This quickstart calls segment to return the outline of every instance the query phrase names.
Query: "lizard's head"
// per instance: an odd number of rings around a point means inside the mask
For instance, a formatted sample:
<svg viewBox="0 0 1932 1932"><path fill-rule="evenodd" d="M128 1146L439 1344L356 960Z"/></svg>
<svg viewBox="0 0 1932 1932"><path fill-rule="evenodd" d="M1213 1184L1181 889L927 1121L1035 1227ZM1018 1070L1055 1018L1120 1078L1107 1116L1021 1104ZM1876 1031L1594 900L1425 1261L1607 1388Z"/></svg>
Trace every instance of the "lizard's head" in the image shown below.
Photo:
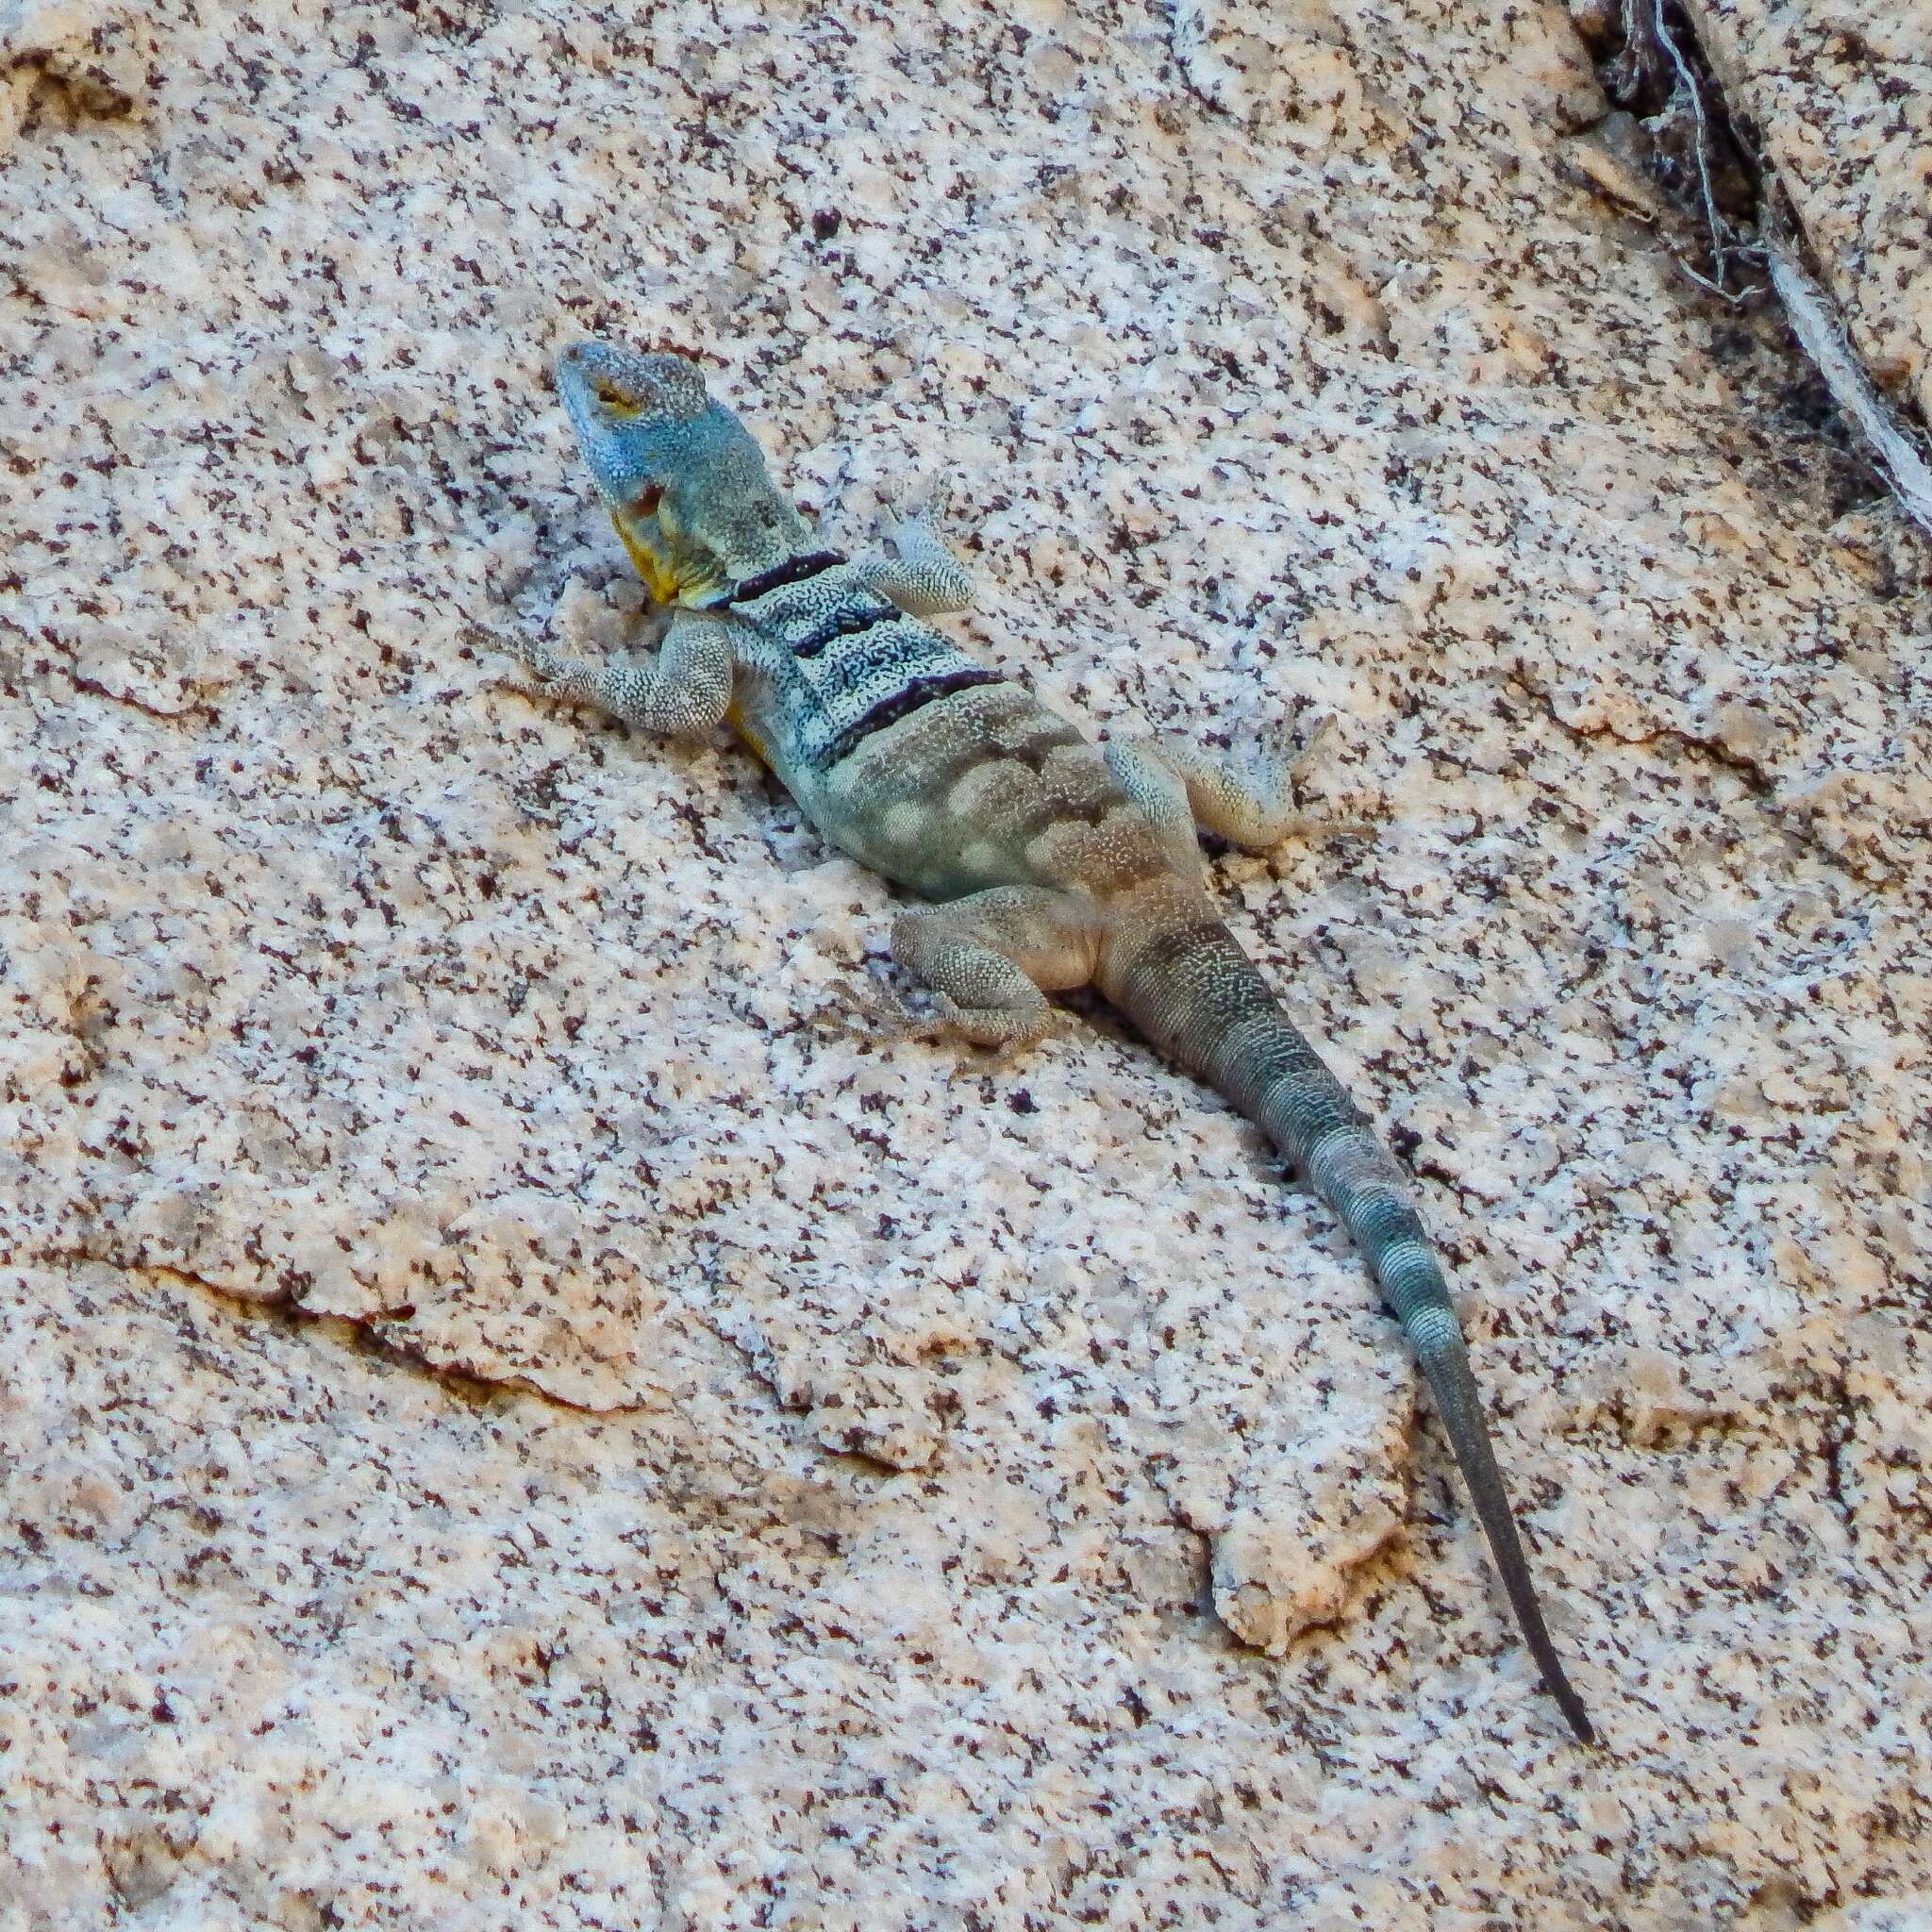
<svg viewBox="0 0 1932 1932"><path fill-rule="evenodd" d="M693 363L668 352L641 355L598 342L582 342L564 351L558 365L558 384L581 448L616 527L653 596L661 602L705 603L741 578L770 567L796 552L807 533L803 519L773 485L757 444L733 413L710 398Z"/></svg>

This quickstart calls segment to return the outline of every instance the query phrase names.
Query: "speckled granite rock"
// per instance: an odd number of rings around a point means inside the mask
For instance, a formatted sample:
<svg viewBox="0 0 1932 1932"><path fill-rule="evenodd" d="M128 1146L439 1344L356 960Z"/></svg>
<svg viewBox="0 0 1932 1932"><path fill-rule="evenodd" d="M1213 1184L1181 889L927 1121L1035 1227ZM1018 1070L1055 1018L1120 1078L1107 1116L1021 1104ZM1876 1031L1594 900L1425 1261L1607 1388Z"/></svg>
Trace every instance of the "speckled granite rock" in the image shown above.
<svg viewBox="0 0 1932 1932"><path fill-rule="evenodd" d="M1795 372L1754 349L1574 181L1557 150L1603 107L1562 13L1450 5L850 11L729 4L628 14L504 6L148 11L70 3L8 9L0 639L7 1375L0 1382L0 1748L10 1857L0 1926L1583 1926L1925 1923L1926 1526L1927 547L1780 408ZM1222 1108L1094 1017L1014 1063L860 1041L827 1020L882 973L886 891L822 847L738 751L664 749L535 701L472 625L627 646L638 596L574 466L545 366L587 330L700 348L840 541L945 482L991 595L964 633L1093 724L1193 717L1232 737L1329 719L1308 808L1373 828L1221 865L1236 924L1407 1153L1452 1259L1557 1627L1609 1742L1580 1753L1538 1694L1407 1361L1349 1248Z"/></svg>
<svg viewBox="0 0 1932 1932"><path fill-rule="evenodd" d="M1836 0L1828 7L1773 6L1758 0L1686 0L1733 109L1746 116L1796 215L1818 268L1844 317L1853 345L1880 384L1932 417L1932 247L1928 247L1927 211L1932 200L1932 8L1891 0Z"/></svg>

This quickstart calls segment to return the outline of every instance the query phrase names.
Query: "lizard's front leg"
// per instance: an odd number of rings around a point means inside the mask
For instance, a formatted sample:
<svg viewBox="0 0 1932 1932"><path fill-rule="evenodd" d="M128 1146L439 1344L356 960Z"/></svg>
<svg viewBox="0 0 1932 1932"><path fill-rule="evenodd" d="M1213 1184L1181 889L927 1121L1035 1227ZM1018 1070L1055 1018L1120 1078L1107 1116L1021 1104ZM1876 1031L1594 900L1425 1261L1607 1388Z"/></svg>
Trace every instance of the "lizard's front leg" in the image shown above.
<svg viewBox="0 0 1932 1932"><path fill-rule="evenodd" d="M893 924L891 945L894 959L941 995L941 1012L927 1032L958 1034L979 1045L1004 1048L1031 1042L1050 1028L1054 1012L1043 993L1087 984L1095 970L1102 933L1090 907L1071 894L1038 887L1001 887L942 904L908 909Z"/></svg>
<svg viewBox="0 0 1932 1932"><path fill-rule="evenodd" d="M653 664L595 664L587 660L562 658L539 643L518 641L511 647L556 695L595 706L637 728L658 735L700 740L714 731L729 711L733 689L733 624L728 620L682 609L674 615Z"/></svg>
<svg viewBox="0 0 1932 1932"><path fill-rule="evenodd" d="M971 608L974 600L974 585L969 573L937 533L932 518L939 512L936 506L920 515L896 522L891 533L896 556L864 560L857 566L864 579L908 616L921 619L959 612Z"/></svg>

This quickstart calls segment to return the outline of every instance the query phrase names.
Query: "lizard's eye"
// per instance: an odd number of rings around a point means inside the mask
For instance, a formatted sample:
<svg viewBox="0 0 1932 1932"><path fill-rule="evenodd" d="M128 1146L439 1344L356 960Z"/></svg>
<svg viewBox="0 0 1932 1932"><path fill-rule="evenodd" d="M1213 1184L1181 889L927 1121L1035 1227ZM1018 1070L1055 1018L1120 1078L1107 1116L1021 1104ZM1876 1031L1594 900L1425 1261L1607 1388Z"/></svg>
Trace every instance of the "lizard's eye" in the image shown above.
<svg viewBox="0 0 1932 1932"><path fill-rule="evenodd" d="M613 413L623 417L633 417L640 413L640 408L627 392L608 377L600 376L592 379L592 391L599 403Z"/></svg>
<svg viewBox="0 0 1932 1932"><path fill-rule="evenodd" d="M638 516L650 516L656 514L664 492L662 486L655 483L646 483L637 493L630 505L631 513Z"/></svg>

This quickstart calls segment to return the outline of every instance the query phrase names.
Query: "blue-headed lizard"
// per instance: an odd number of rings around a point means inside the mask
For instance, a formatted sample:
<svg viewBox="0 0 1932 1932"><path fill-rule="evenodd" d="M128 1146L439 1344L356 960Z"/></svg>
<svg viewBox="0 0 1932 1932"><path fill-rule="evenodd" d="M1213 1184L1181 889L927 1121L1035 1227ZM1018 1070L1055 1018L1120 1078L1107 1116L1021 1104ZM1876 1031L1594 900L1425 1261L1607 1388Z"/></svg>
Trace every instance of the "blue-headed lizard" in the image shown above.
<svg viewBox="0 0 1932 1932"><path fill-rule="evenodd" d="M1281 772L1235 773L1189 747L1110 741L1103 752L1015 683L974 661L924 620L966 607L971 586L956 560L930 538L903 546L899 559L857 565L823 544L770 477L758 444L684 358L580 343L560 358L558 388L608 513L653 597L673 611L653 667L598 665L518 647L550 688L652 733L701 739L726 722L774 772L827 840L925 901L894 921L892 957L938 993L943 1027L983 1046L1020 1046L1050 1025L1048 993L1091 984L1159 1050L1208 1082L1256 1123L1348 1228L1417 1353L1529 1650L1575 1735L1590 1742L1592 1726L1551 1643L1531 1582L1442 1273L1393 1160L1223 924L1207 891L1196 826L1259 849L1276 843L1294 818Z"/></svg>

